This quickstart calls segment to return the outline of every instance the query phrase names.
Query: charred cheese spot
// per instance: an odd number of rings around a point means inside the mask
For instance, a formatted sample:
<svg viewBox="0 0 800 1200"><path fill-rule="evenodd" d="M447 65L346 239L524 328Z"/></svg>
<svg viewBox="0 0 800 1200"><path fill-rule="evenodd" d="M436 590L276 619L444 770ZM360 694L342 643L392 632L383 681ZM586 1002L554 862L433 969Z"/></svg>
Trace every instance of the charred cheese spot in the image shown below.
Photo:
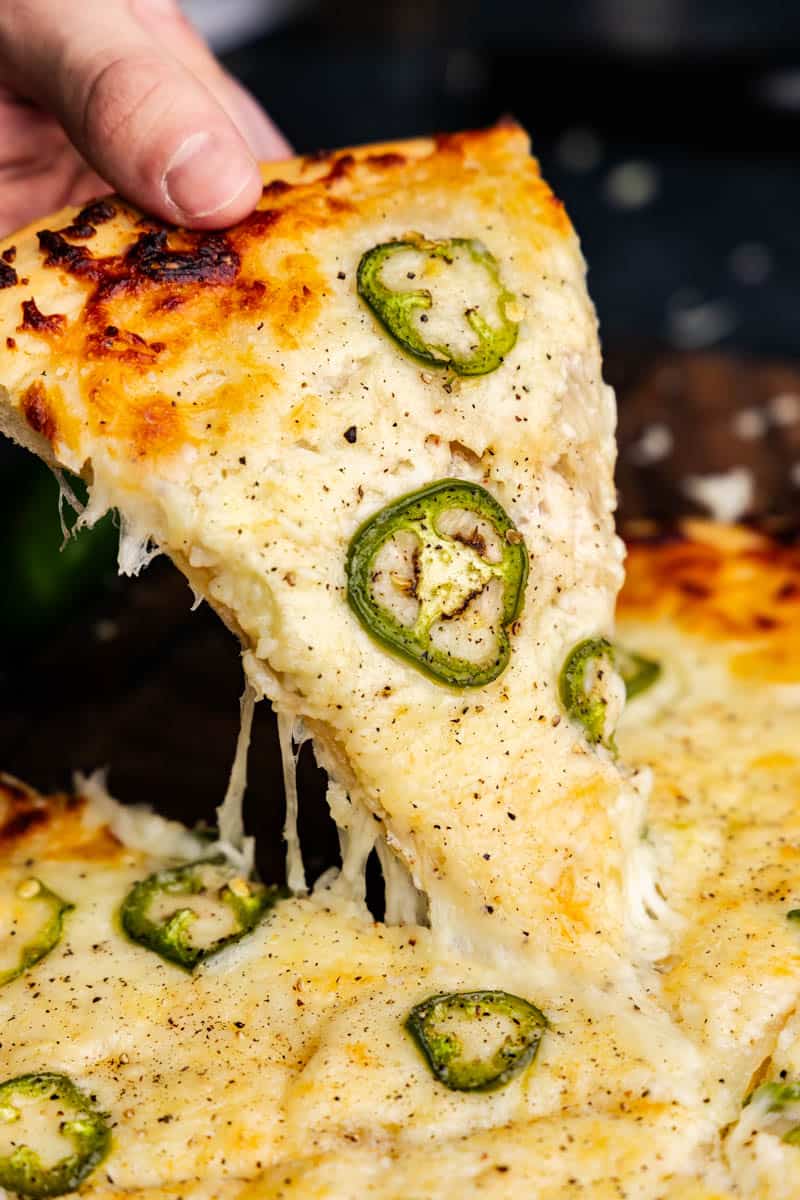
<svg viewBox="0 0 800 1200"><path fill-rule="evenodd" d="M52 444L56 438L57 430L56 419L48 401L48 397L45 387L40 381L35 381L27 390L22 401L22 411L29 426Z"/></svg>
<svg viewBox="0 0 800 1200"><path fill-rule="evenodd" d="M18 283L18 277L14 268L9 264L8 260L0 261L0 290L14 286Z"/></svg>
<svg viewBox="0 0 800 1200"><path fill-rule="evenodd" d="M149 311L154 315L163 312L173 312L179 309L186 303L187 297L181 295L172 294L156 298L153 302Z"/></svg>
<svg viewBox="0 0 800 1200"><path fill-rule="evenodd" d="M37 235L46 267L56 267L71 275L92 281L97 285L90 301L90 305L101 305L120 295L141 292L162 284L191 286L228 284L238 275L239 257L225 234L179 231L170 237L166 230L141 232L124 254L96 258L86 247L71 245L61 233L44 230Z"/></svg>
<svg viewBox="0 0 800 1200"><path fill-rule="evenodd" d="M0 843L8 843L13 842L27 834L34 828L47 821L47 812L42 808L19 808L0 828Z"/></svg>
<svg viewBox="0 0 800 1200"><path fill-rule="evenodd" d="M66 237L77 239L89 239L95 236L97 230L96 227L113 219L117 211L113 204L105 200L99 200L91 203L82 209L71 223L59 232Z"/></svg>
<svg viewBox="0 0 800 1200"><path fill-rule="evenodd" d="M254 241L263 239L270 231L272 227L278 223L282 215L282 211L276 208L269 208L265 209L258 209L242 222L235 233L237 246L242 247Z"/></svg>
<svg viewBox="0 0 800 1200"><path fill-rule="evenodd" d="M193 235L183 232L176 238L177 245L170 245L166 231L141 234L124 259L130 268L130 285L135 287L145 280L184 284L230 283L239 271L239 258L227 238L221 234L209 234Z"/></svg>
<svg viewBox="0 0 800 1200"><path fill-rule="evenodd" d="M84 356L95 359L110 358L124 361L131 364L151 365L165 348L164 342L149 343L138 334L120 329L110 324L101 332L91 334L87 337L84 349Z"/></svg>
<svg viewBox="0 0 800 1200"><path fill-rule="evenodd" d="M19 332L28 332L44 336L57 336L63 333L66 327L66 319L64 315L55 313L48 315L43 314L39 309L35 300L32 298L22 303L22 309L23 319L17 330Z"/></svg>
<svg viewBox="0 0 800 1200"><path fill-rule="evenodd" d="M261 280L238 280L236 287L236 303L234 307L238 307L242 311L257 311L263 305L268 289L266 284Z"/></svg>
<svg viewBox="0 0 800 1200"><path fill-rule="evenodd" d="M101 265L85 247L71 245L61 233L42 229L37 236L45 267L57 268L68 274L81 278L96 279L100 277Z"/></svg>
<svg viewBox="0 0 800 1200"><path fill-rule="evenodd" d="M262 195L264 199L283 195L292 190L292 185L287 181L280 179L275 179L264 185L262 191Z"/></svg>
<svg viewBox="0 0 800 1200"><path fill-rule="evenodd" d="M347 177L355 166L356 160L352 154L347 153L334 158L328 174L323 181L324 184L328 185Z"/></svg>
<svg viewBox="0 0 800 1200"><path fill-rule="evenodd" d="M655 613L675 620L688 631L712 638L758 643L735 659L735 668L740 675L763 674L775 681L800 678L800 548L769 541L757 534L694 523L685 536L666 544L646 543L633 544L628 557L626 585L621 598L621 612L624 617Z"/></svg>
<svg viewBox="0 0 800 1200"><path fill-rule="evenodd" d="M407 161L404 155L394 152L387 152L380 154L371 154L366 157L365 161L370 167L378 169L386 169L403 166Z"/></svg>

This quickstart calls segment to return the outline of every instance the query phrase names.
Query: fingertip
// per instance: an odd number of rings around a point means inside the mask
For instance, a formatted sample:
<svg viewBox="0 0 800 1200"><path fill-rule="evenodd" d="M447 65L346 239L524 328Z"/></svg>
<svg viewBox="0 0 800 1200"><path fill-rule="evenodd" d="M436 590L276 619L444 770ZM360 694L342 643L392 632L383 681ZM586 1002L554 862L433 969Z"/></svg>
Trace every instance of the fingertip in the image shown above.
<svg viewBox="0 0 800 1200"><path fill-rule="evenodd" d="M196 228L220 228L234 223L246 216L255 208L262 191L261 178L256 161L241 138L232 132L228 134L204 130L187 135L170 157L161 180L162 198L170 220Z"/></svg>
<svg viewBox="0 0 800 1200"><path fill-rule="evenodd" d="M240 131L257 161L272 161L291 157L293 152L291 146L262 107L244 87L231 77L225 77L227 97L220 96L229 114Z"/></svg>

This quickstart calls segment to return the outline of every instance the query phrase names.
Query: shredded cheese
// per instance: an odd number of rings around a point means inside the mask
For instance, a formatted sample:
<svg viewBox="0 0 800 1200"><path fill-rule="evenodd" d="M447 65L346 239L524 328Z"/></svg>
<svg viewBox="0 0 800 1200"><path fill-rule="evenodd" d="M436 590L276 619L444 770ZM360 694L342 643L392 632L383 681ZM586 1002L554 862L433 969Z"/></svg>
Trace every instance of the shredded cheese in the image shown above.
<svg viewBox="0 0 800 1200"><path fill-rule="evenodd" d="M256 695L249 681L245 676L245 685L240 702L240 729L228 786L222 805L217 810L217 821L219 833L219 848L235 861L241 860L242 869L247 868L247 874L252 868L254 853L253 840L245 838L243 815L243 802L247 784L247 762L252 733L252 726Z"/></svg>
<svg viewBox="0 0 800 1200"><path fill-rule="evenodd" d="M331 781L328 786L327 799L330 810L337 827L342 861L341 869L327 872L316 882L315 895L327 893L341 901L353 912L365 919L371 920L366 903L366 873L367 863L376 841L376 824L372 815L364 806L352 803L345 789L338 783Z"/></svg>
<svg viewBox="0 0 800 1200"><path fill-rule="evenodd" d="M428 925L427 896L417 889L406 866L390 848L384 836L379 836L374 845L381 865L385 887L385 922L391 925Z"/></svg>
<svg viewBox="0 0 800 1200"><path fill-rule="evenodd" d="M284 828L284 837L286 845L287 884L291 892L296 895L304 895L308 890L298 832L298 818L299 810L296 773L299 750L305 737L294 716L284 712L277 712L277 719L280 748L282 759L286 809Z"/></svg>

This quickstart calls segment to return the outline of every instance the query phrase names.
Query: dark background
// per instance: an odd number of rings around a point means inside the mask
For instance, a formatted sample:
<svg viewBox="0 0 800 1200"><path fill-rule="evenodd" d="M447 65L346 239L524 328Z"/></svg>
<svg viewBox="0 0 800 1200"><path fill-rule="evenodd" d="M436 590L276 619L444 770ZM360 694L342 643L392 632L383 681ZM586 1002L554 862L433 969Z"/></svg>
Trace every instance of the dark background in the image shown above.
<svg viewBox="0 0 800 1200"><path fill-rule="evenodd" d="M299 151L485 124L510 111L529 128L545 173L567 206L582 238L606 350L607 373L619 392L621 428L620 486L624 516L666 517L694 509L683 489L684 476L746 465L756 484L745 515L782 529L794 520L800 494L800 372L795 365L800 327L800 7L771 0L567 0L545 4L490 0L366 3L361 0L321 0L291 10L265 37L227 52L226 63L261 99ZM189 615L189 592L169 564L157 563L138 581L117 581L112 573L115 533L110 523L93 535L82 534L61 556L54 490L47 474L20 452L0 445L0 764L45 789L67 785L71 769L110 764L112 791L186 817L208 817L222 797L235 742L241 681L236 646L209 611ZM257 724L248 815L262 832L267 871L279 875L282 787L271 718L262 704ZM321 780L307 752L301 761L304 822L316 830L309 866L313 875L331 855L331 831L319 802ZM672 449L652 462L642 462L641 439L654 426L667 429ZM759 436L743 436L735 417L745 409ZM798 417L790 404L775 401L798 396Z"/></svg>

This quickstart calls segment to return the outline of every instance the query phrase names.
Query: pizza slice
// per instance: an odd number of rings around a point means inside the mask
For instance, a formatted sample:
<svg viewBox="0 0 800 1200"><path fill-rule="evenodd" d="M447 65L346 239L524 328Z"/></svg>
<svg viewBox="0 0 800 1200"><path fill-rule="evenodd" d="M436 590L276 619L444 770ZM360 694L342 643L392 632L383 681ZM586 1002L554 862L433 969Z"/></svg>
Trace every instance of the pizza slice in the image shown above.
<svg viewBox="0 0 800 1200"><path fill-rule="evenodd" d="M330 807L342 831L344 867L336 886L363 900L363 863L377 846L397 919L426 920L444 945L475 947L487 959L510 953L549 966L563 958L612 977L665 950L670 928L642 835L647 781L619 766L612 734L627 688L607 648L623 555L612 526L615 403L602 378L595 320L576 237L562 207L542 180L522 129L508 122L486 131L363 148L268 165L258 212L226 233L192 232L160 226L115 198L65 212L18 234L0 248L0 421L5 430L56 466L82 475L91 489L84 524L115 507L121 519L120 567L135 573L158 551L168 554L241 639L251 695L267 696L278 712L288 770L290 885L301 894L306 884L293 823L292 738L309 737L331 780Z"/></svg>

